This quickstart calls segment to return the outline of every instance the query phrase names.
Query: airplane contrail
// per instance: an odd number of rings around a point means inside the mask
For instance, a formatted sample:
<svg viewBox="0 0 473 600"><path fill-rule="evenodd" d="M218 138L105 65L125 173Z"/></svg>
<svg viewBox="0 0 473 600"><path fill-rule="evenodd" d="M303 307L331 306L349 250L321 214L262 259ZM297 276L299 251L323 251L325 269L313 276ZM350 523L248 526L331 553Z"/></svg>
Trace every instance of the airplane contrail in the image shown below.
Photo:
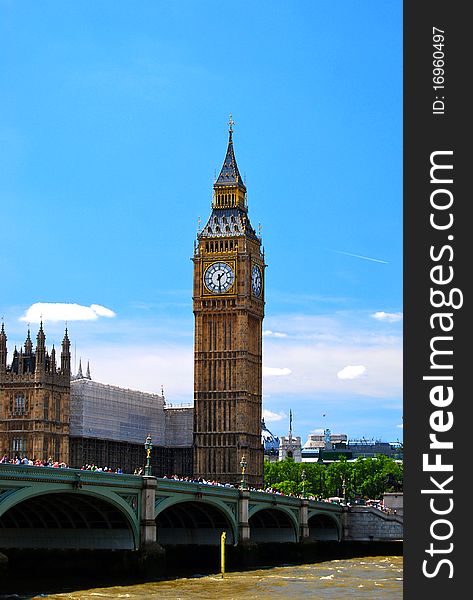
<svg viewBox="0 0 473 600"><path fill-rule="evenodd" d="M331 250L337 253L362 259L380 263L385 264L389 264L388 261L381 260L373 258L355 254L342 251L335 250Z"/></svg>

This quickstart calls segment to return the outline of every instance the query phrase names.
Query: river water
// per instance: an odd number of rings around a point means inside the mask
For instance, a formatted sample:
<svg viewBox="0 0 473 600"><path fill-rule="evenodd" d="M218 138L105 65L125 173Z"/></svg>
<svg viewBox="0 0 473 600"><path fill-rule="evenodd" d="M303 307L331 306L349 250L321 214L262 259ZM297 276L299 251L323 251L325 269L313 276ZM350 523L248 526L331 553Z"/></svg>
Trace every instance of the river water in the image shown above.
<svg viewBox="0 0 473 600"><path fill-rule="evenodd" d="M277 600L285 598L319 600L341 600L348 597L352 600L398 600L402 598L403 590L403 556L379 556L336 560L302 565L277 567L241 572L230 572L223 575L207 575L156 582L133 585L108 587L48 594L47 592L34 596L35 600L42 598L68 600L98 600L119 599L142 600L186 600L190 599L213 600Z"/></svg>

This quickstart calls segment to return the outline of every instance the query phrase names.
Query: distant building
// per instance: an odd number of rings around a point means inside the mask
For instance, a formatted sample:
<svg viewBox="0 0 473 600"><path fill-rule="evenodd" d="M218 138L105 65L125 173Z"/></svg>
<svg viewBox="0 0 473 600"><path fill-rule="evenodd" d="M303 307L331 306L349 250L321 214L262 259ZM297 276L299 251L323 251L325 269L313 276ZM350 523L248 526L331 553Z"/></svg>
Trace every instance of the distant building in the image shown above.
<svg viewBox="0 0 473 600"><path fill-rule="evenodd" d="M302 449L302 460L308 462L334 460L339 460L341 456L345 456L348 460L360 457L374 457L378 454L382 454L391 458L402 459L402 449L400 445L372 439L349 440L347 434L335 434L331 433L330 429L326 429L322 432L309 434L308 439Z"/></svg>
<svg viewBox="0 0 473 600"><path fill-rule="evenodd" d="M335 448L340 448L345 446L349 437L345 434L333 433L327 427L323 432L310 434L302 449L302 461L317 460L321 455L321 450L330 451Z"/></svg>
<svg viewBox="0 0 473 600"><path fill-rule="evenodd" d="M300 436L293 436L292 431L292 411L290 411L289 424L289 432L287 436L283 436L280 441L279 450L279 460L285 460L286 458L290 458L297 462L302 462L301 447L301 440Z"/></svg>
<svg viewBox="0 0 473 600"><path fill-rule="evenodd" d="M347 446L347 450L351 452L353 458L356 458L360 456L365 457L373 457L378 454L382 454L391 458L398 458L402 457L402 452L400 455L398 446L391 443L378 440L353 440L348 442Z"/></svg>

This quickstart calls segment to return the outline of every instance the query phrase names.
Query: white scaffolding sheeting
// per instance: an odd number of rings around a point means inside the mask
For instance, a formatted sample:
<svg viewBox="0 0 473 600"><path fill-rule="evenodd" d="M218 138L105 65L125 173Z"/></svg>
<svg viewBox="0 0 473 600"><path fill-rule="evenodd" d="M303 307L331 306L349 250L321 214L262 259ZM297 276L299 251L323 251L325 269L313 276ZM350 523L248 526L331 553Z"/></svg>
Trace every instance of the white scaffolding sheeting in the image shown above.
<svg viewBox="0 0 473 600"><path fill-rule="evenodd" d="M71 412L70 435L80 437L89 437L143 444L148 434L151 435L153 445L166 446L164 400L163 396L99 383L86 378L71 381Z"/></svg>
<svg viewBox="0 0 473 600"><path fill-rule="evenodd" d="M165 407L165 444L169 447L188 447L193 445L193 421L194 411L193 407L175 408Z"/></svg>

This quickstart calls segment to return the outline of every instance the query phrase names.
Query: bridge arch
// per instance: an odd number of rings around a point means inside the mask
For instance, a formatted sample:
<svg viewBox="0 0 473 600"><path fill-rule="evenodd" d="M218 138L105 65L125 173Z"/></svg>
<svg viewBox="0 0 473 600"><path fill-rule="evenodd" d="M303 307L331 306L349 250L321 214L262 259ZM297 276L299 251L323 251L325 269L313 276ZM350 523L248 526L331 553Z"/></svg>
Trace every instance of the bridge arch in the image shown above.
<svg viewBox="0 0 473 600"><path fill-rule="evenodd" d="M308 519L309 535L310 540L325 541L329 540L334 541L340 541L341 537L341 531L339 522L331 515L321 512L311 512Z"/></svg>
<svg viewBox="0 0 473 600"><path fill-rule="evenodd" d="M237 544L238 536L238 528L234 514L226 504L216 501L201 499L183 499L169 498L158 503L155 518L157 526L157 542L162 545L180 545L184 544L219 545L222 532L226 532L225 544L232 545Z"/></svg>
<svg viewBox="0 0 473 600"><path fill-rule="evenodd" d="M36 487L28 486L12 492L0 503L0 548L68 549L137 549L139 545L139 533L136 516L131 506L123 499L113 494L109 496L92 490L83 491L67 490L63 486L53 490L40 484Z"/></svg>
<svg viewBox="0 0 473 600"><path fill-rule="evenodd" d="M298 542L298 537L299 523L293 511L283 506L279 506L276 508L265 505L260 507L256 506L250 512L248 521L250 529L250 540L254 542Z"/></svg>

